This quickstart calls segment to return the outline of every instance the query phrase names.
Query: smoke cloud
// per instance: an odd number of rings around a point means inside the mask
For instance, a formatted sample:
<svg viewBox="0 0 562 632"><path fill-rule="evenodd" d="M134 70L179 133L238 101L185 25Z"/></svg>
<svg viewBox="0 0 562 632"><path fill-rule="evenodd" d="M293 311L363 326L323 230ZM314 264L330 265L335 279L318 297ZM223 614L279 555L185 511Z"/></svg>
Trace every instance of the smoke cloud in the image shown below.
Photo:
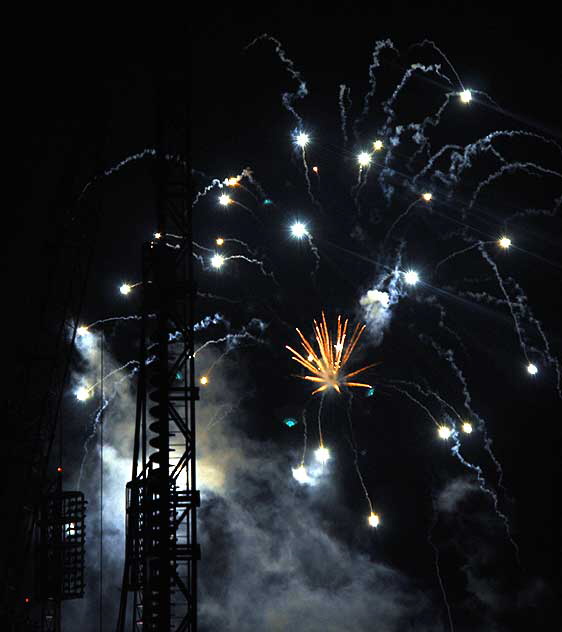
<svg viewBox="0 0 562 632"><path fill-rule="evenodd" d="M293 629L308 632L376 629L382 632L442 630L441 623L435 620L429 597L398 572L381 563L373 562L365 552L338 539L333 508L339 504L339 493L327 475L316 486L301 486L292 478L291 468L299 461L300 446L284 450L271 443L251 438L244 420L251 417L251 391L242 373L223 379L220 363L209 388L202 389L202 398L198 408L198 474L202 500L198 523L203 556L199 568L200 630L213 631L269 631ZM117 616L123 566L125 486L130 477L135 408L130 381L121 381L118 393L104 412L104 629L113 629ZM84 632L98 630L99 520L99 445L90 451L85 467L82 488L88 498L86 598L64 604L65 619ZM208 350L199 361L203 366L217 358L216 351ZM106 353L107 367L117 363Z"/></svg>

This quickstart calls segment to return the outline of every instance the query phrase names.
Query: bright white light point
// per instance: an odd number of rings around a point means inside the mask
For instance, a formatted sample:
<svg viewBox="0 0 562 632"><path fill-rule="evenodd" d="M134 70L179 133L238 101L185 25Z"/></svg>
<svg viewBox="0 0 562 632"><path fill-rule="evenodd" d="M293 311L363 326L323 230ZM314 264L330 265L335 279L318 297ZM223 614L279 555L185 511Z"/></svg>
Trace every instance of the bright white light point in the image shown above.
<svg viewBox="0 0 562 632"><path fill-rule="evenodd" d="M89 332L87 327L85 326L79 326L76 332L78 336L84 336L88 334Z"/></svg>
<svg viewBox="0 0 562 632"><path fill-rule="evenodd" d="M216 240L216 245L221 246L224 244L224 238L218 237Z"/></svg>
<svg viewBox="0 0 562 632"><path fill-rule="evenodd" d="M225 180L225 184L230 187L232 187L237 186L239 182L239 178L237 177L230 177Z"/></svg>
<svg viewBox="0 0 562 632"><path fill-rule="evenodd" d="M124 295L128 295L131 292L132 286L126 283L123 283L120 287L119 289L120 293Z"/></svg>
<svg viewBox="0 0 562 632"><path fill-rule="evenodd" d="M329 460L330 456L329 450L323 446L320 446L315 452L315 456L316 460L322 464L325 464Z"/></svg>
<svg viewBox="0 0 562 632"><path fill-rule="evenodd" d="M466 434L470 434L471 433L473 429L472 425L468 422L464 422L462 425L462 429Z"/></svg>
<svg viewBox="0 0 562 632"><path fill-rule="evenodd" d="M378 527L380 523L380 518L377 513L372 512L368 517L368 521L369 525L370 526L374 528Z"/></svg>
<svg viewBox="0 0 562 632"><path fill-rule="evenodd" d="M207 376L203 376L200 378L200 382L203 386L204 385L208 384L208 380L209 381Z"/></svg>
<svg viewBox="0 0 562 632"><path fill-rule="evenodd" d="M506 249L510 247L511 243L511 239L507 237L504 236L499 239L498 243L502 248Z"/></svg>
<svg viewBox="0 0 562 632"><path fill-rule="evenodd" d="M438 430L438 434L440 438L445 440L449 438L452 434L452 430L447 426L439 426Z"/></svg>
<svg viewBox="0 0 562 632"><path fill-rule="evenodd" d="M424 192L422 195L423 200L427 202L430 202L432 199L433 198L432 193L428 192Z"/></svg>
<svg viewBox="0 0 562 632"><path fill-rule="evenodd" d="M527 367L527 370L530 375L534 375L538 373L538 369L537 366L531 363L529 363Z"/></svg>
<svg viewBox="0 0 562 632"><path fill-rule="evenodd" d="M470 102L472 99L472 95L470 90L466 89L459 93L459 95L461 102L466 104Z"/></svg>
<svg viewBox="0 0 562 632"><path fill-rule="evenodd" d="M293 476L299 483L303 484L309 482L309 477L305 466L301 464L298 468L293 468L292 471Z"/></svg>
<svg viewBox="0 0 562 632"><path fill-rule="evenodd" d="M366 167L370 165L371 161L371 155L366 152L362 152L357 156L357 160L361 168L362 167Z"/></svg>
<svg viewBox="0 0 562 632"><path fill-rule="evenodd" d="M408 285L414 285L418 283L419 281L419 276L417 272L413 270L409 270L404 273L404 277L405 281Z"/></svg>
<svg viewBox="0 0 562 632"><path fill-rule="evenodd" d="M305 236L307 233L306 225L300 222L295 222L291 227L291 232L292 236L299 239Z"/></svg>
<svg viewBox="0 0 562 632"><path fill-rule="evenodd" d="M314 173L318 174L319 172L319 170L317 166L313 166L312 170L313 170Z"/></svg>
<svg viewBox="0 0 562 632"><path fill-rule="evenodd" d="M75 395L78 401L84 401L88 399L90 395L90 393L89 389L84 386L81 386L75 391Z"/></svg>
<svg viewBox="0 0 562 632"><path fill-rule="evenodd" d="M224 194L219 197L219 204L223 206L228 206L232 201L229 195Z"/></svg>
<svg viewBox="0 0 562 632"><path fill-rule="evenodd" d="M220 269L223 265L225 261L225 259L222 255L216 254L211 258L211 266L216 269Z"/></svg>
<svg viewBox="0 0 562 632"><path fill-rule="evenodd" d="M309 362L312 362L314 360L314 356L312 354L308 354L307 358Z"/></svg>
<svg viewBox="0 0 562 632"><path fill-rule="evenodd" d="M154 236L155 239L160 239L162 236L163 235L159 232L155 232L153 236Z"/></svg>
<svg viewBox="0 0 562 632"><path fill-rule="evenodd" d="M382 140L378 139L377 140L373 142L373 147L374 151L379 151L383 149L384 145Z"/></svg>
<svg viewBox="0 0 562 632"><path fill-rule="evenodd" d="M337 352L341 352L343 349L343 345L341 342L334 345L334 346Z"/></svg>
<svg viewBox="0 0 562 632"><path fill-rule="evenodd" d="M295 139L295 142L299 147L303 148L309 143L310 139L307 133L302 132L297 135Z"/></svg>

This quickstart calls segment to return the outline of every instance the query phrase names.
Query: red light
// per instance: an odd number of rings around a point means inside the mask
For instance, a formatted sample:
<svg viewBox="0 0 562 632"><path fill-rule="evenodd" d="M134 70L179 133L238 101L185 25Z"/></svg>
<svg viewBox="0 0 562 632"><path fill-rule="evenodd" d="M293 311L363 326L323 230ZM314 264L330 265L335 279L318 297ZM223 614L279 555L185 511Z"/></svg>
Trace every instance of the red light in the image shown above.
<svg viewBox="0 0 562 632"><path fill-rule="evenodd" d="M62 473L63 469L61 466L58 466L56 469L56 470L58 473Z"/></svg>
<svg viewBox="0 0 562 632"><path fill-rule="evenodd" d="M25 604L30 603L30 599L29 597L25 597L24 602L27 603Z"/></svg>

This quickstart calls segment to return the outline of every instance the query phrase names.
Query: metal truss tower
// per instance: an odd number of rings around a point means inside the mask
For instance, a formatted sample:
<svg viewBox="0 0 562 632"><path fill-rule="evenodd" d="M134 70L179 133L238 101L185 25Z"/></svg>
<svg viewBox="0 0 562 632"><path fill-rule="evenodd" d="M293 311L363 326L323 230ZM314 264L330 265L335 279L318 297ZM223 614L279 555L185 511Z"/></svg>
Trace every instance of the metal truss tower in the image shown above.
<svg viewBox="0 0 562 632"><path fill-rule="evenodd" d="M187 87L185 73L157 72L157 143L154 164L157 216L155 238L143 246L142 307L140 365L137 394L132 477L126 489L126 539L124 572L117 630L121 632L130 626L133 631L195 631L197 627L197 563L200 557L197 535L196 511L200 501L196 486L195 447L195 402L199 398L194 378L194 296L190 182L191 169L187 162L188 146ZM128 600L129 593L133 593L131 610Z"/></svg>

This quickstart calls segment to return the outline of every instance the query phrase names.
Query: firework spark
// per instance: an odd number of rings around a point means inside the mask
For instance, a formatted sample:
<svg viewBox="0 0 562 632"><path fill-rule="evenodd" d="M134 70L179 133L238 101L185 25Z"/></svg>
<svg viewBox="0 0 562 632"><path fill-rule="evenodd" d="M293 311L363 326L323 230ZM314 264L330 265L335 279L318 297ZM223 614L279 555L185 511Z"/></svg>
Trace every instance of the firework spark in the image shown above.
<svg viewBox="0 0 562 632"><path fill-rule="evenodd" d="M342 324L341 315L337 319L337 330L335 344L329 330L324 313L320 324L314 319L314 332L319 351L315 351L312 345L304 336L298 328L296 329L306 355L302 355L289 346L285 346L293 355L292 359L300 364L313 375L298 376L321 385L312 394L320 393L330 388L341 394L341 386L371 388L370 384L349 381L349 379L367 370L377 364L370 364L350 373L343 374L343 368L348 362L366 326L357 324L348 343L346 343L348 319Z"/></svg>

